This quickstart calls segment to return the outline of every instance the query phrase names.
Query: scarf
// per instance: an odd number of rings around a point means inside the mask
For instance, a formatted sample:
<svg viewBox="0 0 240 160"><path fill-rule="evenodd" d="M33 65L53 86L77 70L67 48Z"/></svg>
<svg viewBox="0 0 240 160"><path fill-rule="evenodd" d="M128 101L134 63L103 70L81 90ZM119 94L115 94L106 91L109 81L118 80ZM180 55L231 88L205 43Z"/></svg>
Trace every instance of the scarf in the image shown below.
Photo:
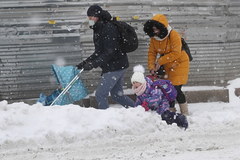
<svg viewBox="0 0 240 160"><path fill-rule="evenodd" d="M143 94L145 92L146 88L146 83L143 83L137 88L132 87L133 90L136 95L139 96Z"/></svg>

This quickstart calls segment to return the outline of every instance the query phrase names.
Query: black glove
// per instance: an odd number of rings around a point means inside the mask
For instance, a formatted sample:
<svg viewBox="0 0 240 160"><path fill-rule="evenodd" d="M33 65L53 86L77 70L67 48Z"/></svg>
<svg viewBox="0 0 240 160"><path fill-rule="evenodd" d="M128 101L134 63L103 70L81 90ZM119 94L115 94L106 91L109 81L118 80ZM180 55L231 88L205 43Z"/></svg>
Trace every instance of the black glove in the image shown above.
<svg viewBox="0 0 240 160"><path fill-rule="evenodd" d="M77 65L75 66L79 69L82 69L83 67L86 63L86 61L83 61Z"/></svg>
<svg viewBox="0 0 240 160"><path fill-rule="evenodd" d="M93 67L92 63L87 63L83 65L83 69L86 71L92 70L93 68Z"/></svg>
<svg viewBox="0 0 240 160"><path fill-rule="evenodd" d="M163 65L159 66L161 67L156 71L156 74L160 76L164 76L165 74L165 70Z"/></svg>

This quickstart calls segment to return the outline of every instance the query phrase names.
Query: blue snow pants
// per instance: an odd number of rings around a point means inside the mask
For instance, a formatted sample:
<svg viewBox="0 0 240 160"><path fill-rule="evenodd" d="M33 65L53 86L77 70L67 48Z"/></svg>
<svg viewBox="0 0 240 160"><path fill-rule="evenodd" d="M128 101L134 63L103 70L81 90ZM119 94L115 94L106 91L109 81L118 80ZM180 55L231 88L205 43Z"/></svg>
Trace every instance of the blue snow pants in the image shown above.
<svg viewBox="0 0 240 160"><path fill-rule="evenodd" d="M134 107L134 101L127 96L124 95L123 90L123 80L126 69L125 69L123 70L122 70L111 72L104 73L101 78L97 87L95 97L96 95L96 100L98 105L98 109L107 109L109 106L108 102L108 98L109 92L113 100L118 103L127 108L130 107Z"/></svg>

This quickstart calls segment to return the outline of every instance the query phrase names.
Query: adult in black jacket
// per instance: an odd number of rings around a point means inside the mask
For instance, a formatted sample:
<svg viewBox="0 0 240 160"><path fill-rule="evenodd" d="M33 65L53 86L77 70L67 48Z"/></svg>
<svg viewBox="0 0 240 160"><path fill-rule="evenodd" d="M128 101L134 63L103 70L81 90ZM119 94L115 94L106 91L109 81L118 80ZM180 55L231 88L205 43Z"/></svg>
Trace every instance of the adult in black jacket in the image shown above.
<svg viewBox="0 0 240 160"><path fill-rule="evenodd" d="M94 68L100 67L102 70L102 76L99 82L99 84L96 90L96 99L98 103L98 109L105 109L109 107L108 100L107 98L110 92L112 99L125 107L134 106L134 101L128 97L123 95L123 79L125 72L129 65L127 54L122 52L119 47L118 40L119 42L119 33L116 27L110 21L112 17L108 11L104 10L98 5L93 5L88 8L87 15L88 15L90 28L94 31L93 39L95 48L95 52L84 61L77 65L78 69L90 70Z"/></svg>

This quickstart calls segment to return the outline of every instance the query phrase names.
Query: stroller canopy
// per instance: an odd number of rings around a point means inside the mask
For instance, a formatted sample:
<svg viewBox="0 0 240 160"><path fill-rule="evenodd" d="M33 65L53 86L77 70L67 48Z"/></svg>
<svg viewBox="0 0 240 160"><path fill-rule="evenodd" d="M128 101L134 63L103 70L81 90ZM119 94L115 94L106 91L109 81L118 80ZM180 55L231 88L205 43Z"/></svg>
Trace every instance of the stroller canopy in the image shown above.
<svg viewBox="0 0 240 160"><path fill-rule="evenodd" d="M80 71L74 66L59 66L54 64L53 63L52 68L54 75L56 78L57 83L60 87L60 89L56 89L51 95L47 96L41 93L38 102L42 103L42 104L47 106L51 104L55 99L76 76L80 76L79 73ZM66 93L59 97L58 98L54 104L55 105L62 105L71 104L82 99L87 96L88 93L87 90L79 77L70 87L70 88Z"/></svg>

